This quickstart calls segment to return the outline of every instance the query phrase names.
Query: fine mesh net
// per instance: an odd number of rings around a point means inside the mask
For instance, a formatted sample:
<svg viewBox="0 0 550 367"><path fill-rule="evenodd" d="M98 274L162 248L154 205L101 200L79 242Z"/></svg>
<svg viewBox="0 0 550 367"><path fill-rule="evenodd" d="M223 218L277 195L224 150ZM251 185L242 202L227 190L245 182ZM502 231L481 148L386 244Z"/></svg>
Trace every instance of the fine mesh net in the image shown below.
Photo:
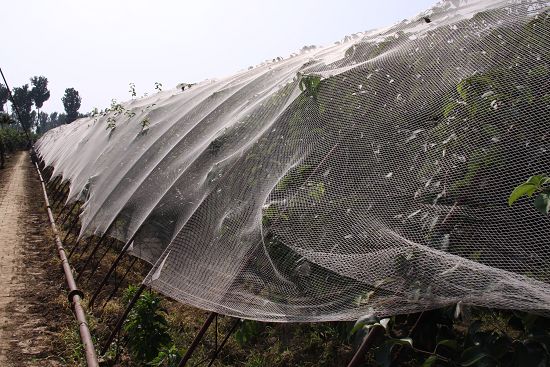
<svg viewBox="0 0 550 367"><path fill-rule="evenodd" d="M325 48L306 48L286 59L277 59L221 80L210 80L111 106L109 111L51 130L37 144L37 151L54 173L71 182L70 200L84 200L82 235L108 233L124 242L133 239L131 253L155 265L145 281L155 289L179 301L223 314L267 321L306 321L351 320L367 313L387 315L425 310L462 301L466 304L550 313L550 229L548 220L524 200L509 208L506 201L512 189L531 175L550 170L550 18L547 1L452 1L445 1L417 17L385 29L356 34Z"/></svg>

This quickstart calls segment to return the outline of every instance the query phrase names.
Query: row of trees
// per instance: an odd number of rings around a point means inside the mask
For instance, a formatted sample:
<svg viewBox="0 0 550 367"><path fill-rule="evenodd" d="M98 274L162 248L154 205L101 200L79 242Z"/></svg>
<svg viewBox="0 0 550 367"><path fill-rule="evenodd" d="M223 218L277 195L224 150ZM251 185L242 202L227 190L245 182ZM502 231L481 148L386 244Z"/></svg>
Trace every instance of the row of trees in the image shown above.
<svg viewBox="0 0 550 367"><path fill-rule="evenodd" d="M56 112L49 114L40 111L44 104L50 97L50 92L48 88L48 79L43 76L35 76L30 79L30 84L24 84L23 86L13 88L13 99L12 103L11 114L8 114L4 107L9 99L9 92L6 86L0 84L0 118L0 124L16 124L15 126L28 129L39 134L44 132L59 125L72 122L81 116L78 111L81 105L81 98L77 90L73 88L67 88L62 98L65 113L60 113Z"/></svg>
<svg viewBox="0 0 550 367"><path fill-rule="evenodd" d="M48 88L48 79L43 76L35 76L30 79L30 84L25 84L20 87L12 88L11 113L5 107L10 97L8 87L0 83L0 168L4 168L5 152L25 148L29 142L23 130L31 132L31 139L57 126L72 122L81 116L78 111L81 105L81 98L75 88L67 88L62 99L65 113L56 112L49 114L40 111L44 104L50 97L50 92Z"/></svg>

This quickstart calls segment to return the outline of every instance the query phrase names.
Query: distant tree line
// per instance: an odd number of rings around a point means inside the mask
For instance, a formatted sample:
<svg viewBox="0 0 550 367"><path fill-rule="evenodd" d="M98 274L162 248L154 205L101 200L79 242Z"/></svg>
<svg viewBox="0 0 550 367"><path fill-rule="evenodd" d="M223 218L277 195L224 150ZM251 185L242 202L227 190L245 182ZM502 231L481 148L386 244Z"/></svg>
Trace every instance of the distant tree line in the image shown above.
<svg viewBox="0 0 550 367"><path fill-rule="evenodd" d="M70 123L83 115L78 112L81 105L81 98L78 91L73 88L67 88L62 98L64 109L64 113L55 112L48 114L41 111L44 103L48 101L50 97L50 92L48 88L48 79L43 76L35 76L30 79L30 85L26 84L12 89L13 101L9 101L9 93L6 87L0 83L0 114L7 115L0 118L1 128L5 128L7 124L16 129L25 129L38 134L42 134L50 129L60 125ZM11 113L8 114L4 107L8 101L11 102ZM17 107L17 112L14 103Z"/></svg>
<svg viewBox="0 0 550 367"><path fill-rule="evenodd" d="M50 97L50 92L48 88L48 79L43 76L35 76L30 79L30 83L12 89L13 100L10 101L9 89L0 82L0 168L3 168L6 152L24 148L28 143L23 131L26 130L36 137L55 127L72 122L83 115L78 112L81 106L81 98L77 90L73 88L67 88L61 100L62 100L65 112L61 113L55 112L48 114L40 110ZM6 105L8 101L11 102L11 112L8 112Z"/></svg>

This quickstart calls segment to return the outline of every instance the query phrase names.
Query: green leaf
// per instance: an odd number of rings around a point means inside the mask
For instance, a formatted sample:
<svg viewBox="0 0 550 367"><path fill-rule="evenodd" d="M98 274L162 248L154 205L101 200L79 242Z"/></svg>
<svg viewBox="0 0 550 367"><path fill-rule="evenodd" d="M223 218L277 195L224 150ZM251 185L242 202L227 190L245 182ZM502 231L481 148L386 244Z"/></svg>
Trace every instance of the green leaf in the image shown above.
<svg viewBox="0 0 550 367"><path fill-rule="evenodd" d="M407 345L412 347L413 346L413 342L412 338L400 338L402 339L397 339L395 342L402 345Z"/></svg>
<svg viewBox="0 0 550 367"><path fill-rule="evenodd" d="M355 324L350 333L351 333L352 336L354 334L361 329L367 326L371 326L379 323L380 321L381 320L377 317L372 315L366 315L361 317L360 317Z"/></svg>
<svg viewBox="0 0 550 367"><path fill-rule="evenodd" d="M430 357L426 359L422 365L422 367L431 367L435 366L436 360L437 362L437 358L434 354L434 356L430 356Z"/></svg>
<svg viewBox="0 0 550 367"><path fill-rule="evenodd" d="M526 183L529 183L534 185L538 187L537 188L541 186L541 184L543 184L546 179L546 177L542 175L536 175L529 178Z"/></svg>
<svg viewBox="0 0 550 367"><path fill-rule="evenodd" d="M318 201L324 196L326 189L325 191L325 186L323 182L319 182L310 190L309 195L310 196L313 198Z"/></svg>
<svg viewBox="0 0 550 367"><path fill-rule="evenodd" d="M538 186L537 186L532 183L527 182L520 185L514 189L509 198L508 201L509 206L512 206L514 202L515 202L520 198L524 196L532 196L534 192L538 189Z"/></svg>
<svg viewBox="0 0 550 367"><path fill-rule="evenodd" d="M540 193L535 199L534 204L537 209L542 213L546 215L550 212L550 194L546 193Z"/></svg>
<svg viewBox="0 0 550 367"><path fill-rule="evenodd" d="M391 341L393 340L387 340L379 347L374 350L375 358L378 365L382 367L390 367L392 359L392 352L393 348L396 344Z"/></svg>
<svg viewBox="0 0 550 367"><path fill-rule="evenodd" d="M446 347L452 350L457 350L458 345L456 340L449 339L443 340L437 343L436 348L437 351L437 347L442 346Z"/></svg>
<svg viewBox="0 0 550 367"><path fill-rule="evenodd" d="M474 346L467 349L463 352L461 357L462 361L461 366L467 367L468 366L472 366L476 364L476 363L489 356L489 355L481 350L478 346Z"/></svg>
<svg viewBox="0 0 550 367"><path fill-rule="evenodd" d="M392 360L392 354L393 348L397 345L408 346L412 346L412 339L408 338L402 339L392 339L394 338L386 340L379 348L375 349L375 358L378 364L383 367L390 367Z"/></svg>

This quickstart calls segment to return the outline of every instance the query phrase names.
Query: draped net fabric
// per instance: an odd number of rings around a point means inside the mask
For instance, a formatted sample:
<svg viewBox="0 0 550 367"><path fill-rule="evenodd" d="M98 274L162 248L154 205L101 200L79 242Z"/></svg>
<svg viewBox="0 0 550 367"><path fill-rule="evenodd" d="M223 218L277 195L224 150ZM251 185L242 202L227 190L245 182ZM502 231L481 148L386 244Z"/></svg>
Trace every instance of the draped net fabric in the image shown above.
<svg viewBox="0 0 550 367"><path fill-rule="evenodd" d="M550 170L550 18L547 1L453 1L444 1L416 17L388 28L355 34L327 47L307 47L290 57L275 59L225 78L188 85L112 106L109 110L50 131L35 145L45 164L71 183L69 201L84 200L81 236L107 232L122 241L134 240L130 252L154 265L144 282L169 297L204 309L244 318L279 322L351 320L368 313L387 315L419 311L456 303L535 311L547 314L550 309L550 222L526 199L509 208L506 201L512 189L532 175Z"/></svg>

